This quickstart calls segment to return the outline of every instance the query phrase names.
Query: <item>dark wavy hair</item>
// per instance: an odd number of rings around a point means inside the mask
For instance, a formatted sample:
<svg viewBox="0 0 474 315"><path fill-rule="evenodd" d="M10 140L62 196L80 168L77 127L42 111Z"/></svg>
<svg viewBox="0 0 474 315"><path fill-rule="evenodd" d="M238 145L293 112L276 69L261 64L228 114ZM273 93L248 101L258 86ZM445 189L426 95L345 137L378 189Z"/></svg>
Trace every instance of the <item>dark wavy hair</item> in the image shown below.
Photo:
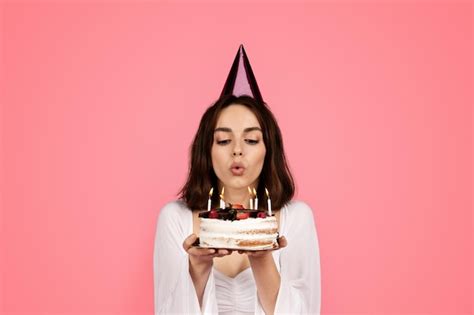
<svg viewBox="0 0 474 315"><path fill-rule="evenodd" d="M274 116L266 104L259 102L247 95L237 97L232 95L225 95L217 100L214 104L207 109L201 119L199 127L190 149L190 159L188 176L185 184L179 192L180 197L190 209L206 209L209 191L212 186L216 190L218 186L218 179L212 166L211 151L214 138L214 132L220 112L229 105L237 104L245 106L253 112L262 128L263 138L266 149L263 167L258 180L257 194L262 201L266 200L265 193L265 186L268 190L272 201L272 208L278 210L291 200L295 190L295 184L285 157L281 132ZM212 207L217 206L219 201L219 193L214 192L212 199ZM266 209L266 202L259 202L259 208Z"/></svg>

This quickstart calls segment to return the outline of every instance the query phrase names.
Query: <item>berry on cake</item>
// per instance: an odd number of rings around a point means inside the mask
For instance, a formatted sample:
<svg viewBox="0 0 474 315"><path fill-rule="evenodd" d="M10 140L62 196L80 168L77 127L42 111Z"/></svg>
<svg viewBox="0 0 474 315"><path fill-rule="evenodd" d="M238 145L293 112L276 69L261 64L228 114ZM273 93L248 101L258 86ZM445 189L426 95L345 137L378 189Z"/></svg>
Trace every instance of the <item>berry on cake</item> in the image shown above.
<svg viewBox="0 0 474 315"><path fill-rule="evenodd" d="M252 200L250 209L246 209L242 204L226 204L223 200L223 191L220 195L221 199L219 209L210 209L210 202L208 202L208 210L199 213L200 222L199 245L200 247L233 249L240 250L264 250L277 248L278 228L276 217L271 212L271 203L268 194L268 212L255 208L258 204ZM211 189L209 198L211 198L213 189Z"/></svg>

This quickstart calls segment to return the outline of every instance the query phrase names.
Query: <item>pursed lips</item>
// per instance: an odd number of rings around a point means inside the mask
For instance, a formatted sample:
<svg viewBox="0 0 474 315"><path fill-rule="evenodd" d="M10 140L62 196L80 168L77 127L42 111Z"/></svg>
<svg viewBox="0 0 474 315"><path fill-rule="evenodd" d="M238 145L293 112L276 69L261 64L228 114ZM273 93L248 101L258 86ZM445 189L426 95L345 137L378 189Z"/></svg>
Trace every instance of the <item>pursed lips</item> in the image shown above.
<svg viewBox="0 0 474 315"><path fill-rule="evenodd" d="M236 162L232 163L232 164L230 169L233 175L242 175L244 173L245 169L245 168L242 163Z"/></svg>

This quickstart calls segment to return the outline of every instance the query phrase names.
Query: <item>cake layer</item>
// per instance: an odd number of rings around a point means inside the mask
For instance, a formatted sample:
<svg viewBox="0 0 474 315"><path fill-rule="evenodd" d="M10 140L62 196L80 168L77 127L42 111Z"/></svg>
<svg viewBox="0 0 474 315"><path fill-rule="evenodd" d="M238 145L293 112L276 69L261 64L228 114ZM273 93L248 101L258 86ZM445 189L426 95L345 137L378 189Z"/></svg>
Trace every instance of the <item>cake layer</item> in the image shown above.
<svg viewBox="0 0 474 315"><path fill-rule="evenodd" d="M201 240L200 247L219 248L233 249L240 250L259 250L272 249L276 247L278 243L274 240L276 239L264 241L257 242L259 241L243 241L230 238L225 239L213 239Z"/></svg>
<svg viewBox="0 0 474 315"><path fill-rule="evenodd" d="M243 220L236 220L232 221L228 220L221 220L213 219L201 218L200 227L201 231L211 231L215 233L223 232L226 233L231 233L248 232L254 230L275 230L275 234L278 228L277 223L275 217L268 217L266 218L250 218Z"/></svg>
<svg viewBox="0 0 474 315"><path fill-rule="evenodd" d="M214 219L201 218L200 235L199 235L201 247L223 248L249 250L269 249L273 248L277 245L278 229L277 221L275 217L269 217L265 218L250 218L243 220L233 220L235 221Z"/></svg>

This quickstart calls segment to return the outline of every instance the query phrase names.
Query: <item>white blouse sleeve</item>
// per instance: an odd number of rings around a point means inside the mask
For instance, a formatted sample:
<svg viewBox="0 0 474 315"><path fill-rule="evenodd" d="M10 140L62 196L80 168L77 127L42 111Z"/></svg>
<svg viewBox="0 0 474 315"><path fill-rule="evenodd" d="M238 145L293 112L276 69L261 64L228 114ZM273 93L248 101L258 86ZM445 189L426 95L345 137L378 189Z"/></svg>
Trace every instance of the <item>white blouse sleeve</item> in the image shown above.
<svg viewBox="0 0 474 315"><path fill-rule="evenodd" d="M312 211L306 203L300 202L293 202L287 214L286 221L285 236L288 242L288 246L280 251L280 275L281 281L275 308L275 314L320 314L321 300L321 282L320 265L319 244ZM256 314L265 314L257 296L256 309Z"/></svg>
<svg viewBox="0 0 474 315"><path fill-rule="evenodd" d="M217 305L215 295L214 277L212 271L209 277L204 293L202 310L200 308L194 285L189 273L189 258L182 246L184 239L191 233L192 229L189 222L191 220L189 210L184 205L177 202L170 202L160 212L155 236L153 265L154 277L154 300L155 314L202 314L217 313Z"/></svg>

